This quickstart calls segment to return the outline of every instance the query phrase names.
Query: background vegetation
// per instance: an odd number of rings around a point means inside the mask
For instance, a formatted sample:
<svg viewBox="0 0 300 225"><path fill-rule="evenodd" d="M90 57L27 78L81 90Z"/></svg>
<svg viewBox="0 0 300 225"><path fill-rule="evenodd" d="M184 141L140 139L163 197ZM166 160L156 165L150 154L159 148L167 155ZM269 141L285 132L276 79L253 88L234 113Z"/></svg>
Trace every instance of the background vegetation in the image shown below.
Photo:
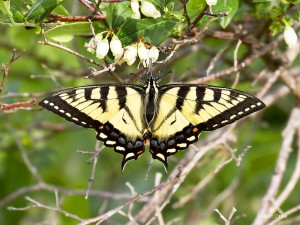
<svg viewBox="0 0 300 225"><path fill-rule="evenodd" d="M300 74L299 43L291 49L284 42L283 31L290 26L299 33L299 0L252 0L254 1L220 0L210 9L204 0L176 1L169 0L161 1L151 0L163 16L155 20L144 16L139 20L129 19L132 13L129 1L112 1L94 2L86 0L71 1L49 0L4 1L0 0L0 57L2 68L0 107L0 224L93 224L102 222L108 224L300 224L299 186L300 166L300 111L299 107L300 91ZM188 149L172 156L167 174L159 162L155 162L146 179L150 155L146 152L139 160L130 162L122 174L120 167L122 157L107 147L99 153L102 143L96 142L94 131L78 127L39 107L37 102L51 92L67 87L103 83L140 83L129 73L141 74L142 66L137 62L131 66L114 64L111 53L102 61L83 46L93 37L88 18L93 18L93 26L96 33L112 29L121 40L124 47L143 36L148 43L160 48L160 57L153 67L154 73L171 70L173 74L165 77L161 84L180 82L205 83L227 87L233 87L256 95L266 103L266 109L234 124L210 133L201 134L200 140Z"/></svg>

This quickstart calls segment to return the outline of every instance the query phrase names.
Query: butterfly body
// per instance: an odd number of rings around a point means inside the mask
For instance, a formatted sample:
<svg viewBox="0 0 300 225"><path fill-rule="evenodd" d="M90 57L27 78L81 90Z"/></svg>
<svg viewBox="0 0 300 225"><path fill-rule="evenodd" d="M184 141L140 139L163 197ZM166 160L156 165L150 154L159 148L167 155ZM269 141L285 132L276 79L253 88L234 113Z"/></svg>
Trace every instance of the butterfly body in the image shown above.
<svg viewBox="0 0 300 225"><path fill-rule="evenodd" d="M116 152L123 155L122 169L129 160L136 159L145 151L145 144L150 141L150 152L153 158L160 161L167 167L167 158L180 150L186 149L189 145L197 141L199 134L203 131L209 131L222 127L265 107L264 103L252 95L237 90L206 85L178 84L159 86L155 78L150 76L145 86L125 84L113 85L106 84L80 87L63 90L50 95L40 102L40 105L74 123L85 127L95 129L99 140L103 141L106 146L113 147Z"/></svg>

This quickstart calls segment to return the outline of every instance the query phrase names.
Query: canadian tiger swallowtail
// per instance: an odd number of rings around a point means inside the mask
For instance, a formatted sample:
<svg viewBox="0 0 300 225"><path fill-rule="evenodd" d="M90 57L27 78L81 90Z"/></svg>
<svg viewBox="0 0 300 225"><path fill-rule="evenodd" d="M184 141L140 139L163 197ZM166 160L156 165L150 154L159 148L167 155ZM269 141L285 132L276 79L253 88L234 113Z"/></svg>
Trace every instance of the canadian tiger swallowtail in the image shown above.
<svg viewBox="0 0 300 225"><path fill-rule="evenodd" d="M150 141L150 152L153 158L162 162L167 169L167 160L169 156L174 154L179 150L186 149L191 144L197 141L199 134L203 131L211 131L232 123L239 119L264 108L265 104L253 95L234 89L206 85L188 84L174 84L162 86L158 86L157 79L151 75L147 78L147 82L145 86L126 84L104 84L78 87L63 90L50 95L40 102L41 106L78 125L96 130L97 138L108 147L112 147L118 153L123 154L122 169L129 160L136 159L145 151L145 144Z"/></svg>

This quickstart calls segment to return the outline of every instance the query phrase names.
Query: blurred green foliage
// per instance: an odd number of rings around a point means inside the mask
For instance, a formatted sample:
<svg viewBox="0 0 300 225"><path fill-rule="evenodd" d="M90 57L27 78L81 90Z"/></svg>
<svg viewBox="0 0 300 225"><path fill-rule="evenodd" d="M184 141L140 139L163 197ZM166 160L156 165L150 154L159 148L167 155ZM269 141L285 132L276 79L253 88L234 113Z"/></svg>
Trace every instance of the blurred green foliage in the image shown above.
<svg viewBox="0 0 300 225"><path fill-rule="evenodd" d="M268 187L282 140L281 134L291 110L295 104L293 97L289 95L267 108L258 118L249 118L234 130L238 140L233 145L239 155L248 145L252 146L246 154L239 168L232 162L223 168L204 189L183 207L174 209L171 205L190 192L191 188L214 170L224 157L230 157L224 147L209 152L201 162L202 166L194 169L163 212L165 222L180 216L179 224L210 224L222 222L216 213L202 221L201 216L218 194L228 187L235 178L239 180L237 188L218 207L227 216L234 205L238 210L237 215L246 215L239 218L236 224L249 224L255 218L261 199ZM36 94L41 93L37 98L39 100L48 93L61 88L100 83L109 83L118 82L108 72L87 80L83 77L89 74L89 67L94 66L79 58L60 49L38 43L42 38L40 31L45 22L49 22L49 14L53 12L63 15L89 15L88 11L77 1L55 1L51 0L33 1L1 1L0 0L0 62L7 64L12 55L12 49L16 48L18 52L25 51L25 55L11 65L5 84L2 96L12 93L23 94L23 97L1 98L0 103L10 104L30 100L24 93ZM29 158L45 182L72 190L85 189L90 176L92 165L85 163L91 156L78 153L77 150L93 151L96 143L94 131L80 128L39 107L33 107L33 110L20 110L13 112L0 114L0 200L19 189L34 184L34 179L26 167L10 128L16 133L18 139L26 151ZM129 0L122 3L108 4L100 7L109 19L107 23L93 22L97 33L111 28L119 35L123 45L128 45L143 35L150 44L157 45L162 43L169 37L178 37L188 27L183 17L177 18L184 11L178 1L153 1L165 14L163 18L157 20L146 18L136 21L130 19ZM262 22L266 24L265 34L257 37L260 41L269 36L270 32L274 35L282 33L286 23L291 25L299 19L299 7L290 4L299 4L298 1L281 1L276 6L268 1L227 1L220 1L213 9L217 12L231 11L230 16L209 24L209 30L224 30L230 33L234 27L229 25L246 22L247 16L257 23ZM107 148L101 151L92 190L131 194L125 183L130 182L139 194L153 187L155 172L162 172L165 180L167 176L160 162L155 162L147 181L145 177L150 157L147 151L136 161L130 162L122 174L120 167L122 156ZM203 40L202 47L195 51L190 50L168 65L166 71L173 70L172 75L164 79L161 83L168 83L171 79L187 82L206 76L206 70L212 59L225 45L227 41L206 36ZM0 224L40 224L46 221L51 221L55 224L77 224L74 220L54 212L36 208L25 211L8 211L6 206L24 207L30 205L23 195L4 205L0 213ZM92 38L88 22L67 22L55 27L45 27L47 37L59 41L65 41L64 45L71 49L95 60L101 62L82 46ZM83 195L60 196L63 209L85 219L97 215L99 208L106 205L105 211L121 204L124 200L114 200L91 196L87 201ZM241 72L240 81L236 88L253 93L261 87L261 83L252 86L253 74L258 74L265 66L259 59L251 63L251 75ZM32 191L27 195L49 206L55 206L55 194L47 191ZM190 0L187 9L191 18L196 18L206 5L204 0ZM216 64L217 71L230 67L232 62L234 47L234 43ZM122 65L117 68L117 74L124 80L128 80L130 72L137 72L136 65L129 67ZM230 87L236 77L232 75L211 82L211 84ZM186 152L182 151L171 158L169 172L173 169ZM243 44L238 53L238 59L242 60L248 55L249 47ZM115 215L110 224L123 224L128 220L120 215ZM284 204L287 208L297 204L297 193L292 193L295 198L291 198ZM132 213L136 213L142 207L143 203L136 203ZM296 162L292 157L297 153L292 153L289 166L293 168ZM289 177L293 170L288 167L285 179ZM199 24L207 22L206 15ZM186 74L195 74L185 79ZM293 6L297 9L289 11Z"/></svg>

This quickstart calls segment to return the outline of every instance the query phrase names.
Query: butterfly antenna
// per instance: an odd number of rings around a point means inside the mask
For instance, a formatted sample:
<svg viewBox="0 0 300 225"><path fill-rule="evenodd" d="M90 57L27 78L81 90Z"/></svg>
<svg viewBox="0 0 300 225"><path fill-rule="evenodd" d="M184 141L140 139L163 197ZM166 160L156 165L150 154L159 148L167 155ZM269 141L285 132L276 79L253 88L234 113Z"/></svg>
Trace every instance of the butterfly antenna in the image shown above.
<svg viewBox="0 0 300 225"><path fill-rule="evenodd" d="M160 70L158 75L156 79L158 83L164 76L165 76L173 72L170 71L166 72L168 73L163 73L162 75L161 71L162 70ZM163 72L165 72L168 64L169 60L167 60L163 68Z"/></svg>
<svg viewBox="0 0 300 225"><path fill-rule="evenodd" d="M143 76L142 77L134 73L130 73L130 77L131 76L139 78L140 82L144 85L145 85L145 82Z"/></svg>
<svg viewBox="0 0 300 225"><path fill-rule="evenodd" d="M159 82L163 77L172 73L172 71L168 71L167 73L162 74L157 77L157 82Z"/></svg>

